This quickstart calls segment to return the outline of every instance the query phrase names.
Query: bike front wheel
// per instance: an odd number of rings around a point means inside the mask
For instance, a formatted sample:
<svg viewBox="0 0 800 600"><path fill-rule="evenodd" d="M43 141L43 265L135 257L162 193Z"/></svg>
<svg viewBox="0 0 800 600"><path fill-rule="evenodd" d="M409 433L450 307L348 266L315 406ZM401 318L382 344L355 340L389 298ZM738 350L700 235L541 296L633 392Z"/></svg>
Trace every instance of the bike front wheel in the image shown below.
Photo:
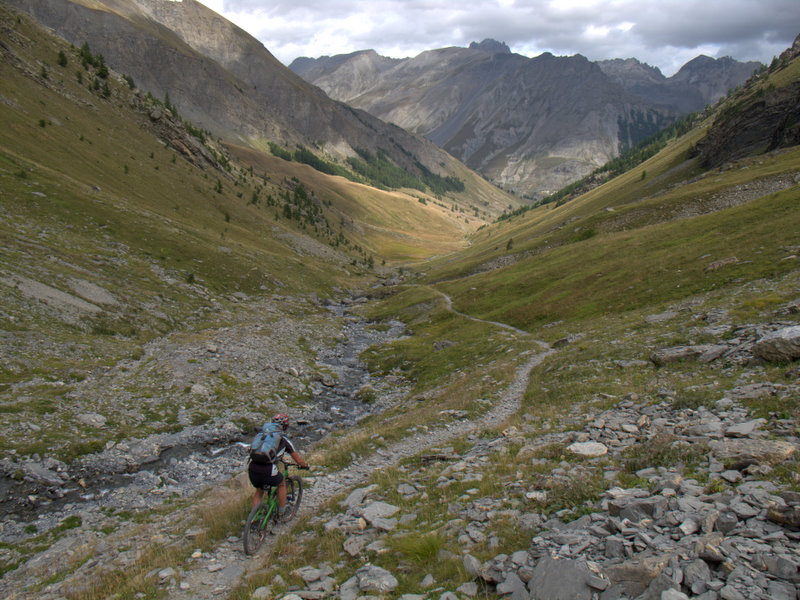
<svg viewBox="0 0 800 600"><path fill-rule="evenodd" d="M283 521L287 522L294 518L299 510L303 491L301 477L294 476L286 478L287 498L286 510L283 517Z"/></svg>
<svg viewBox="0 0 800 600"><path fill-rule="evenodd" d="M251 510L246 521L243 534L243 541L245 554L251 555L256 553L263 543L267 535L271 515L268 507L265 503L260 503Z"/></svg>

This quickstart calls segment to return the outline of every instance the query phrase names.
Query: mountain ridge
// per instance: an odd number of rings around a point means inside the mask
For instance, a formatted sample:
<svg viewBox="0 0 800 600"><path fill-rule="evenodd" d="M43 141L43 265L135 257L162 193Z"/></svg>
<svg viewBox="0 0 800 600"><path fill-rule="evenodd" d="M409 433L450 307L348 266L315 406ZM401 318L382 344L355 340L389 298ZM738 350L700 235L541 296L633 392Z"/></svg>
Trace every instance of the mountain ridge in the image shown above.
<svg viewBox="0 0 800 600"><path fill-rule="evenodd" d="M698 110L722 97L728 88L743 82L761 64L697 57L668 79L659 70L633 58L593 62L582 56L556 57L547 52L532 58L511 53L506 44L489 39L469 46L429 50L410 58L378 63L385 58L371 51L318 59L298 58L289 66L304 78L320 86L329 95L428 138L499 185L527 197L540 198L585 175L681 115ZM548 131L559 132L555 143Z"/></svg>

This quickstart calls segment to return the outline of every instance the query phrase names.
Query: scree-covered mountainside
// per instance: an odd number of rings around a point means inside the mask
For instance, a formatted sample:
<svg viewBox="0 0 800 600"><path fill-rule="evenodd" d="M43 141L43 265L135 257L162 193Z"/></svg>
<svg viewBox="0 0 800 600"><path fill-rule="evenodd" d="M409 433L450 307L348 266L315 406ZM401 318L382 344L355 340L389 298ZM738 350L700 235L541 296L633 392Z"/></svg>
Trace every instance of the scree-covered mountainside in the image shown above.
<svg viewBox="0 0 800 600"><path fill-rule="evenodd" d="M581 56L557 57L547 53L530 59L511 52L506 45L489 39L466 48L453 47L428 51L412 58L392 61L369 50L342 56L296 59L289 67L333 97L425 136L502 187L533 198L541 198L582 177L684 114L700 110L719 99L763 66L758 63L742 63L729 58L697 57L668 79L657 69L633 59L592 62Z"/></svg>

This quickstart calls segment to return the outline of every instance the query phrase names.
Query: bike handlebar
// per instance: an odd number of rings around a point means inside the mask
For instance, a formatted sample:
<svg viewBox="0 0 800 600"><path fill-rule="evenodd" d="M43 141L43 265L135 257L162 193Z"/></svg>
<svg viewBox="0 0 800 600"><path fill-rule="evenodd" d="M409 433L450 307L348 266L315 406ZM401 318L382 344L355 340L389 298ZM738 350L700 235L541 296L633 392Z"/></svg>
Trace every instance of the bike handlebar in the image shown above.
<svg viewBox="0 0 800 600"><path fill-rule="evenodd" d="M285 465L287 467L291 466L303 470L309 470L311 466L305 465L307 466L301 466L295 462L291 462L281 459L281 463Z"/></svg>

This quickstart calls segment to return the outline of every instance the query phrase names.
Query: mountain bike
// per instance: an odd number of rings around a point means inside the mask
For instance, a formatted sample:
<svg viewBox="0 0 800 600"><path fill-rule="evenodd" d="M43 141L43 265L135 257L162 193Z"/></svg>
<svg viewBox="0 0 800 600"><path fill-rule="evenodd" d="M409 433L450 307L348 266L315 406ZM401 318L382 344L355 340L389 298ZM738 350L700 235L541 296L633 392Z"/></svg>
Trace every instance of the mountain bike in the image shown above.
<svg viewBox="0 0 800 600"><path fill-rule="evenodd" d="M300 477L293 475L289 477L288 466L302 468L297 465L280 460L283 466L283 474L287 489L287 500L286 509L283 516L279 515L278 493L277 486L268 485L263 487L265 493L262 501L250 511L245 524L243 535L244 550L247 555L255 554L263 543L268 534L275 532L279 522L288 522L297 514L302 498L302 481Z"/></svg>

